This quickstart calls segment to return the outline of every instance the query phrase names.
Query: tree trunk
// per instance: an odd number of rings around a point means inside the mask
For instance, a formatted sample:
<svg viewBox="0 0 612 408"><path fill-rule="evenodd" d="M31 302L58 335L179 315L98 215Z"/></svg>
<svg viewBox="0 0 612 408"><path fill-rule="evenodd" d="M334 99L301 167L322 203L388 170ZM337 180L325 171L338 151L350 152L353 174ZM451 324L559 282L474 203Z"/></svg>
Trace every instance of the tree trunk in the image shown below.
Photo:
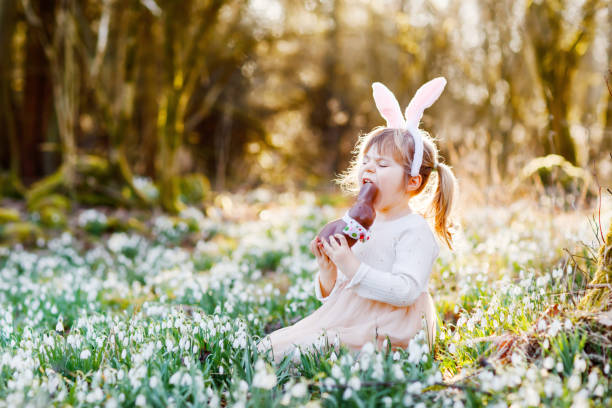
<svg viewBox="0 0 612 408"><path fill-rule="evenodd" d="M551 119L549 123L549 132L542 141L545 149L545 154L553 153L560 154L573 165L577 164L576 149L569 130L567 105L572 102L570 92L572 88L573 80L581 58L586 54L586 50L592 42L595 28L595 14L599 5L599 0L587 0L581 10L583 16L575 32L571 33L573 40L569 47L564 45L564 37L569 36L564 31L560 16L562 11L558 3L550 2L533 3L529 6L528 15L528 26L533 47L537 73L540 79L544 97Z"/></svg>
<svg viewBox="0 0 612 408"><path fill-rule="evenodd" d="M157 147L156 125L158 108L157 96L160 90L159 83L159 72L156 54L156 41L152 41L154 19L151 13L145 12L140 18L138 37L138 45L136 52L138 71L135 81L136 86L134 104L140 108L135 110L135 125L138 130L139 145L141 149L139 153L140 157L134 168L140 173L155 179L155 162Z"/></svg>
<svg viewBox="0 0 612 408"><path fill-rule="evenodd" d="M52 170L44 167L43 153L41 147L45 140L52 112L52 105L53 93L50 75L50 65L41 41L41 34L40 30L44 30L44 35L48 36L55 30L55 0L38 0L33 8L41 21L42 27L30 25L27 30L26 44L25 80L22 114L21 148L20 152L22 177L25 184L29 186L35 181Z"/></svg>
<svg viewBox="0 0 612 408"><path fill-rule="evenodd" d="M19 176L20 159L15 118L15 111L14 100L11 88L12 52L11 43L16 25L16 10L14 2L0 2L0 129L6 130L1 133L0 142L9 149L2 149L2 156L8 155L4 157L0 157L0 163L7 162L9 166L12 183L16 190L23 192Z"/></svg>

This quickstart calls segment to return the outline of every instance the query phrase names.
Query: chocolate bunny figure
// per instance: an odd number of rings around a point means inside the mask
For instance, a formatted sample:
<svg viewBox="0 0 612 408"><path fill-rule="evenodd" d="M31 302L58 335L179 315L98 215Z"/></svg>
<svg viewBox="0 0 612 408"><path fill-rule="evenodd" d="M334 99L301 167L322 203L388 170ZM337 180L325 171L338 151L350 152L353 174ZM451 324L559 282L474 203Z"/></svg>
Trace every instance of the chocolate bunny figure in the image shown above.
<svg viewBox="0 0 612 408"><path fill-rule="evenodd" d="M376 216L376 212L372 206L378 192L378 188L374 183L366 182L362 186L359 192L356 203L349 209L343 218L331 222L325 225L319 233L317 237L318 240L325 239L329 244L329 237L335 234L344 233L347 237L347 242L351 248L358 239L364 242L369 239L369 235L368 230L373 223Z"/></svg>

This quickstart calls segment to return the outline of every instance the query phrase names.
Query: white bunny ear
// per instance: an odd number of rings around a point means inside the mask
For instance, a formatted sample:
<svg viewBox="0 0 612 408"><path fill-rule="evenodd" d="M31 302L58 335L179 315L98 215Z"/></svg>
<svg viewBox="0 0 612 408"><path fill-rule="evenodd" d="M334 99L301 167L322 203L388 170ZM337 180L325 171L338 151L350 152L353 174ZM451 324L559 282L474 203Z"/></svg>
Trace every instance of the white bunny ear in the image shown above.
<svg viewBox="0 0 612 408"><path fill-rule="evenodd" d="M404 128L406 123L402 114L400 106L394 95L386 86L379 82L372 83L373 92L373 96L378 110L381 115L387 122L387 127L396 128Z"/></svg>
<svg viewBox="0 0 612 408"><path fill-rule="evenodd" d="M417 129L420 121L423 115L424 110L431 106L440 96L447 82L444 77L438 77L427 82L419 88L410 102L405 111L405 115L407 126L408 128Z"/></svg>

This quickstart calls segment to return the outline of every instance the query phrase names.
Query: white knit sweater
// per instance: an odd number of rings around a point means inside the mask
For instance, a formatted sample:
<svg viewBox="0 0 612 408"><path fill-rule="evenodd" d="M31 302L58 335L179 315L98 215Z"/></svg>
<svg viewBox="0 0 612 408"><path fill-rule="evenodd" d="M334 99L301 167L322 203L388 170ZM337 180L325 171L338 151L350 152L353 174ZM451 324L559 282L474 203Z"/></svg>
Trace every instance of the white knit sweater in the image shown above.
<svg viewBox="0 0 612 408"><path fill-rule="evenodd" d="M408 306L415 302L421 293L427 290L427 285L435 260L439 253L439 246L428 223L420 214L412 213L399 218L388 221L382 221L376 218L370 229L372 235L371 239L363 243L359 241L353 245L352 250L361 263L356 273L346 287L362 297L387 303L397 306ZM339 270L334 288L326 298L322 297L318 272L315 278L315 292L318 299L324 302L335 293L340 284L348 278Z"/></svg>

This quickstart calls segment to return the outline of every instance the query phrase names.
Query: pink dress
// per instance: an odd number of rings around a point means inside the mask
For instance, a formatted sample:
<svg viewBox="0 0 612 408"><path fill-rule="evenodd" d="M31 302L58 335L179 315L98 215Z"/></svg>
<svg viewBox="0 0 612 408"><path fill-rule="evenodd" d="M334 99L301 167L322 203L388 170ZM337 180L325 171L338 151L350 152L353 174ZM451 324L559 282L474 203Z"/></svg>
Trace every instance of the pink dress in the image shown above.
<svg viewBox="0 0 612 408"><path fill-rule="evenodd" d="M356 351L369 341L381 347L388 336L392 347L406 348L410 340L423 328L421 319L426 318L428 335L431 345L435 333L437 317L432 299L427 289L428 280L439 251L439 246L425 218L416 212L393 220L381 221L377 218L371 228L372 238L364 243L358 241L352 248L353 252L362 263L350 281L339 271L335 286L327 297L322 298L318 273L315 279L315 292L323 304L315 311L293 325L272 332L260 342L260 351L271 347L275 361L279 362L286 355L292 353L297 346L303 349L310 347L320 347L325 340L332 344L341 343Z"/></svg>

